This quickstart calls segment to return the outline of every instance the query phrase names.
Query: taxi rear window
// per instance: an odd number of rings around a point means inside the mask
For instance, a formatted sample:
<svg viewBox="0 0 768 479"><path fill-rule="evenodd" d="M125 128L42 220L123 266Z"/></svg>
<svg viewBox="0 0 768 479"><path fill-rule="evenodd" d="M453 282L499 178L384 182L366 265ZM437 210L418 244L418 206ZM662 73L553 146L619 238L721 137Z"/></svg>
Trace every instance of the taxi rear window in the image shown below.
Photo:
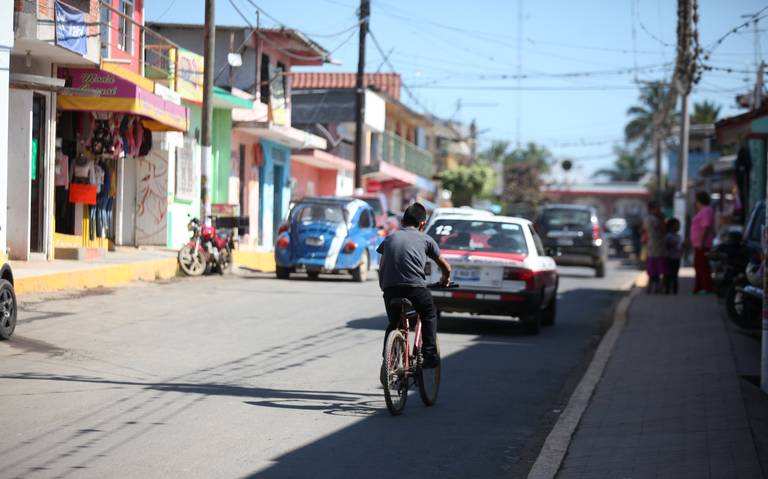
<svg viewBox="0 0 768 479"><path fill-rule="evenodd" d="M427 232L438 244L442 249L481 252L493 252L519 254L529 254L523 230L519 224L509 223L451 219L445 220L438 219Z"/></svg>

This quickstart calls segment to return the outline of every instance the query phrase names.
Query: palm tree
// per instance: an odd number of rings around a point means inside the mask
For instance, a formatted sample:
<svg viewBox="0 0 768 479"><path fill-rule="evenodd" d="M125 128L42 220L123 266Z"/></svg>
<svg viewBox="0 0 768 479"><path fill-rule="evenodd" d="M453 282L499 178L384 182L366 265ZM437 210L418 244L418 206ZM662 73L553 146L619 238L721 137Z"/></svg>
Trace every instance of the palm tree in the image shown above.
<svg viewBox="0 0 768 479"><path fill-rule="evenodd" d="M628 148L624 146L614 146L614 152L617 156L613 166L614 167L601 169L594 173L592 177L605 177L614 182L639 182L648 172L647 166L648 157L632 151Z"/></svg>
<svg viewBox="0 0 768 479"><path fill-rule="evenodd" d="M649 83L640 90L639 104L630 107L627 111L630 120L625 127L625 136L627 143L635 144L639 151L647 151L653 147L655 134L659 134L662 141L670 137L673 126L677 123L676 114L669 114L669 96L670 91L669 84L665 82L658 81ZM658 129L654 127L658 124Z"/></svg>
<svg viewBox="0 0 768 479"><path fill-rule="evenodd" d="M691 123L696 124L712 124L716 122L722 107L712 102L704 101L694 103L693 108L693 113L691 117Z"/></svg>
<svg viewBox="0 0 768 479"><path fill-rule="evenodd" d="M670 87L669 83L658 81L646 84L640 91L639 104L631 107L626 111L631 120L625 125L625 137L628 144L634 144L638 154L644 155L652 148L654 159L657 192L662 190L661 167L662 145L671 139L672 128L677 122L678 115L672 112L676 99L675 89Z"/></svg>

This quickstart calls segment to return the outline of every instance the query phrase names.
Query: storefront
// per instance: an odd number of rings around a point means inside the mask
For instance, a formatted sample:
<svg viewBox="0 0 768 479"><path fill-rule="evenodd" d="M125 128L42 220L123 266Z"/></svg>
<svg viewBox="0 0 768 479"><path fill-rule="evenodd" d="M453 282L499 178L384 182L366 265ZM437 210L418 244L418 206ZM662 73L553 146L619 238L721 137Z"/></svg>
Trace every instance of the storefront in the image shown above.
<svg viewBox="0 0 768 479"><path fill-rule="evenodd" d="M58 67L58 75L72 91L58 95L58 118L56 134L55 191L55 227L54 242L57 257L68 258L99 255L115 245L136 245L150 241L165 233L169 184L169 164L157 150L167 151L183 145L179 135L157 136L158 132L185 132L188 127L187 108L154 94L154 82L114 66L102 65L102 69Z"/></svg>

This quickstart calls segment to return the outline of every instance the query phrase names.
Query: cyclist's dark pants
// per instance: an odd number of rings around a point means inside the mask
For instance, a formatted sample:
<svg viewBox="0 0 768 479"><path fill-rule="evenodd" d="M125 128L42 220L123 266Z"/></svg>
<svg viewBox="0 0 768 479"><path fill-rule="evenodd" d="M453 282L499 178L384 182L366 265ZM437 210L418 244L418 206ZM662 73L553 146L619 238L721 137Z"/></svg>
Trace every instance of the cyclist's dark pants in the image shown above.
<svg viewBox="0 0 768 479"><path fill-rule="evenodd" d="M400 309L397 307L390 307L390 301L394 298L405 298L410 300L421 319L422 323L423 347L422 353L426 356L436 354L437 350L435 340L437 328L437 318L436 309L430 291L425 287L416 287L401 286L383 289L384 300L389 320L389 324L386 331L384 349L386 346L386 337L390 331L396 328L400 318Z"/></svg>

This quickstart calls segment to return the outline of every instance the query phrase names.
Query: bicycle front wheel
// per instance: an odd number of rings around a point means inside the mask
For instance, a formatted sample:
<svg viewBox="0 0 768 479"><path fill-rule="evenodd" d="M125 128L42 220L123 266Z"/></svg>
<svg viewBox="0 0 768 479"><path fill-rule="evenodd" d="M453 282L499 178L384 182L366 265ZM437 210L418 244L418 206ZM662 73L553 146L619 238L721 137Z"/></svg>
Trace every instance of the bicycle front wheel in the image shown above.
<svg viewBox="0 0 768 479"><path fill-rule="evenodd" d="M434 405L438 396L440 382L441 368L440 359L435 368L426 369L419 367L417 377L419 389L419 393L422 401L427 407ZM440 357L440 353L439 340L437 343L437 353L439 359Z"/></svg>
<svg viewBox="0 0 768 479"><path fill-rule="evenodd" d="M394 416L400 415L404 409L407 400L408 390L408 380L406 372L406 356L407 352L404 335L398 330L393 330L388 334L385 349L386 373L386 379L384 387L385 402L390 413Z"/></svg>

